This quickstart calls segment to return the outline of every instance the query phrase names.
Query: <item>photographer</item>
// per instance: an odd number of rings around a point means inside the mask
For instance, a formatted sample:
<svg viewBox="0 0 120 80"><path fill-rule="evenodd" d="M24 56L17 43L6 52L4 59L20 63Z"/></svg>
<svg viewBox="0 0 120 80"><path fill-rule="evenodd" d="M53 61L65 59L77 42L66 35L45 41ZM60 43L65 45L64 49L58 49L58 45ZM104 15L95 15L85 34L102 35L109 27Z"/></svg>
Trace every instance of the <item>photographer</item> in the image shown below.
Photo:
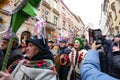
<svg viewBox="0 0 120 80"><path fill-rule="evenodd" d="M96 43L97 45L101 44L102 45L97 48L97 52L99 53L100 65L102 73L103 72L108 73L108 68L107 67L108 65L107 58L108 46L107 48L106 44L103 43L103 39L106 37L102 35L102 31L100 29L96 29L92 31L93 35L93 40L97 42Z"/></svg>
<svg viewBox="0 0 120 80"><path fill-rule="evenodd" d="M118 46L113 46L112 50L113 58L112 56L112 61L113 65L112 63L113 69L113 73L111 74L115 77L120 79L120 45L116 45Z"/></svg>
<svg viewBox="0 0 120 80"><path fill-rule="evenodd" d="M109 47L109 52L107 53L108 55L107 55L107 59L108 59L108 74L114 77L115 77L120 79L120 70L118 68L119 67L119 54L120 54L119 49L117 50L117 48L119 46L119 43L120 43L120 34L118 34L114 38L113 42L112 40L107 40L106 39L104 40L104 44L106 44ZM116 51L117 51L117 52ZM117 54L116 54L117 53Z"/></svg>
<svg viewBox="0 0 120 80"><path fill-rule="evenodd" d="M81 73L82 80L119 80L115 78L110 76L109 75L104 73L99 70L101 70L100 66L99 55L97 51L96 50L98 46L101 46L99 45L94 44L97 42L94 42L91 47L91 50L88 51L86 55L83 63L80 69L80 73Z"/></svg>

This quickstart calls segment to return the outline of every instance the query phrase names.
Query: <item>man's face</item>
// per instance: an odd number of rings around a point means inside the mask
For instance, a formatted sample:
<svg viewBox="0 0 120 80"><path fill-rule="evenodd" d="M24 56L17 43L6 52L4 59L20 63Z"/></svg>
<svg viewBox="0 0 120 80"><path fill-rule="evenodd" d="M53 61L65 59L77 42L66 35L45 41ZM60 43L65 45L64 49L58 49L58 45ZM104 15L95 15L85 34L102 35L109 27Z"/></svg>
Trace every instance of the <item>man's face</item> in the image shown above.
<svg viewBox="0 0 120 80"><path fill-rule="evenodd" d="M120 40L120 38L119 37L115 37L114 40L114 42L119 42Z"/></svg>
<svg viewBox="0 0 120 80"><path fill-rule="evenodd" d="M54 46L52 45L54 44L49 42L48 45L50 47Z"/></svg>
<svg viewBox="0 0 120 80"><path fill-rule="evenodd" d="M28 47L26 49L26 53L27 57L31 58L37 54L38 54L39 51L40 53L40 49L34 45L34 44L29 42L28 45Z"/></svg>
<svg viewBox="0 0 120 80"><path fill-rule="evenodd" d="M66 43L62 42L60 42L60 47L65 47L66 45Z"/></svg>
<svg viewBox="0 0 120 80"><path fill-rule="evenodd" d="M80 43L77 39L74 44L74 48L77 49L81 48L80 47Z"/></svg>
<svg viewBox="0 0 120 80"><path fill-rule="evenodd" d="M4 39L1 43L1 50L6 50L8 46L9 41L5 40Z"/></svg>

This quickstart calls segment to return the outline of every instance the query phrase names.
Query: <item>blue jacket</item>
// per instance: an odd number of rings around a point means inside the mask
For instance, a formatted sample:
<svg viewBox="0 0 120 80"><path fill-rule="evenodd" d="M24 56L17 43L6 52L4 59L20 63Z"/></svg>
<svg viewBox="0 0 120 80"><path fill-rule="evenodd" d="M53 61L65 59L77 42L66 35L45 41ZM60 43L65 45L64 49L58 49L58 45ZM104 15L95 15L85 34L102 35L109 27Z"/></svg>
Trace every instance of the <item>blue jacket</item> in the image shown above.
<svg viewBox="0 0 120 80"><path fill-rule="evenodd" d="M85 59L81 67L80 71L82 79L83 80L119 80L117 79L112 77L102 72L101 73L100 66L99 55L97 51L91 50L89 50L86 55Z"/></svg>

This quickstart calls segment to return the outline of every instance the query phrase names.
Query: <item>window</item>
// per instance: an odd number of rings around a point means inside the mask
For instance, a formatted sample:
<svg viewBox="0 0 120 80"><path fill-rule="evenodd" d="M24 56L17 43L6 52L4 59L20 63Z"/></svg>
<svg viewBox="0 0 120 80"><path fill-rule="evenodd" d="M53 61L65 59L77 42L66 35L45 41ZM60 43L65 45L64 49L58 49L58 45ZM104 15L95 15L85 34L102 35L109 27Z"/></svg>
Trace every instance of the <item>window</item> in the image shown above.
<svg viewBox="0 0 120 80"><path fill-rule="evenodd" d="M56 26L57 28L58 24L57 26L58 22L58 19L55 15L54 18L54 23Z"/></svg>
<svg viewBox="0 0 120 80"><path fill-rule="evenodd" d="M50 12L46 11L46 21L50 20L49 19L49 13Z"/></svg>
<svg viewBox="0 0 120 80"><path fill-rule="evenodd" d="M65 27L65 21L63 21L63 27Z"/></svg>
<svg viewBox="0 0 120 80"><path fill-rule="evenodd" d="M118 0L119 10L120 12L120 0Z"/></svg>
<svg viewBox="0 0 120 80"><path fill-rule="evenodd" d="M42 17L44 20L44 9L42 9Z"/></svg>
<svg viewBox="0 0 120 80"><path fill-rule="evenodd" d="M71 33L71 26L69 24L69 30Z"/></svg>
<svg viewBox="0 0 120 80"><path fill-rule="evenodd" d="M114 15L114 20L116 20L117 16L116 10L113 11Z"/></svg>
<svg viewBox="0 0 120 80"><path fill-rule="evenodd" d="M66 8L62 7L63 10L66 10L64 9Z"/></svg>
<svg viewBox="0 0 120 80"><path fill-rule="evenodd" d="M58 10L58 4L55 0L54 3L54 8Z"/></svg>
<svg viewBox="0 0 120 80"><path fill-rule="evenodd" d="M115 3L112 3L111 6L111 8L113 12L114 16L114 20L116 20L117 16L116 10L115 7Z"/></svg>

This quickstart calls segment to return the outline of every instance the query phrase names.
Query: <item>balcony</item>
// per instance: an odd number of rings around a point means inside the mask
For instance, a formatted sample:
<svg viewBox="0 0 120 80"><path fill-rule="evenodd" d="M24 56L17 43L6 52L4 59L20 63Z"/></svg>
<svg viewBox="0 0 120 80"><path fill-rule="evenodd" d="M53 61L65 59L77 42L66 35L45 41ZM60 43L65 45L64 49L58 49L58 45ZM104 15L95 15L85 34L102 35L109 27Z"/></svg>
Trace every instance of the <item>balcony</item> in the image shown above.
<svg viewBox="0 0 120 80"><path fill-rule="evenodd" d="M51 7L50 3L45 0L43 0L42 5L43 5L49 9L51 9Z"/></svg>
<svg viewBox="0 0 120 80"><path fill-rule="evenodd" d="M59 16L60 14L58 10L54 8L53 7L53 12Z"/></svg>
<svg viewBox="0 0 120 80"><path fill-rule="evenodd" d="M51 30L55 30L56 29L56 25L53 23L49 21L46 21L45 24L46 28L50 29Z"/></svg>

